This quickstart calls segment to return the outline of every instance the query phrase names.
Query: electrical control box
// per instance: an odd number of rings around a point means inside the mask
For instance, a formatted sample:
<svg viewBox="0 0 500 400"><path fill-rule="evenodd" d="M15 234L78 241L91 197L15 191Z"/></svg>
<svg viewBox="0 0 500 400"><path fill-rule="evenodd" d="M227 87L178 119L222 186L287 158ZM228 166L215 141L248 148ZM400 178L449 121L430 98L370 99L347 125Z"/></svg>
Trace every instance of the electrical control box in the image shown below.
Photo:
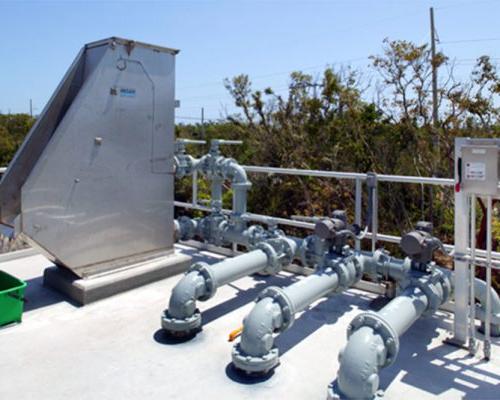
<svg viewBox="0 0 500 400"><path fill-rule="evenodd" d="M461 151L461 171L460 169L461 179L460 186L463 191L467 193L471 193L481 195L496 195L499 193L498 188L500 173L500 169L499 156L500 146L495 143L489 144L469 144L462 146Z"/></svg>

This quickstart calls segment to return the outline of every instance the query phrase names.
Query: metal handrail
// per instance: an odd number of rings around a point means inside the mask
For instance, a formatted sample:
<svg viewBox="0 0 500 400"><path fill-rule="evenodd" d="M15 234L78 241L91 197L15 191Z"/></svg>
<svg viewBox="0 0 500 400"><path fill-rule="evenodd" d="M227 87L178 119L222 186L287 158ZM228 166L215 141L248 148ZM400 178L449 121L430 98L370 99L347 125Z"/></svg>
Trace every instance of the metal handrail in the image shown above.
<svg viewBox="0 0 500 400"><path fill-rule="evenodd" d="M329 171L300 169L259 166L252 166L244 165L243 168L248 172L274 174L278 174L302 176L309 176L331 178L357 180L355 179L366 180L367 175L363 173ZM377 180L381 182L396 182L403 183L426 184L442 186L454 186L454 179L445 178L410 176L395 175L377 174Z"/></svg>
<svg viewBox="0 0 500 400"><path fill-rule="evenodd" d="M252 173L275 174L298 176L306 176L326 178L353 180L356 182L355 205L355 222L359 224L361 221L361 185L367 178L367 174L363 173L331 171L273 167L244 165L243 168L248 172ZM453 187L455 183L454 179L446 178L429 177L377 174L377 182L385 182L428 185L433 185L445 187ZM174 202L176 206L204 211L210 211L209 208L198 205L197 193L198 195L197 179L192 179L193 191L193 195L191 203ZM379 233L376 231L367 233L366 238L374 241L379 240L383 242L399 244L401 236L388 235ZM289 219L272 217L278 224L286 226L308 229L313 229L314 225L310 223ZM476 253L478 265L485 264L486 251L478 249ZM500 252L492 252L492 257L495 261L492 264L494 268L500 268ZM257 221L270 216L257 214L248 213L248 218ZM448 251L454 251L454 245L450 244L444 244L445 249ZM466 257L466 255L456 254L455 257ZM230 213L230 210L222 210L226 213ZM359 248L359 243L357 243L357 248Z"/></svg>

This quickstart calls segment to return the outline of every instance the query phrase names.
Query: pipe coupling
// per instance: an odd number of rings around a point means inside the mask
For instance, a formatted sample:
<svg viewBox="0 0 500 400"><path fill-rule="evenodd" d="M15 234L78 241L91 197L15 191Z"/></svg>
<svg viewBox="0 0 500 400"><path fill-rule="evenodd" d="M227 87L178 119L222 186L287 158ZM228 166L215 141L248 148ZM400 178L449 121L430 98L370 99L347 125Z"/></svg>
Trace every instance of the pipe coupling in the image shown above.
<svg viewBox="0 0 500 400"><path fill-rule="evenodd" d="M448 299L451 292L451 284L449 280L444 274L437 270L430 274L424 275L417 279L412 279L411 284L412 285L417 287L424 293L428 300L428 304L427 308L423 314L423 316L430 316Z"/></svg>
<svg viewBox="0 0 500 400"><path fill-rule="evenodd" d="M267 264L266 268L262 272L265 274L275 274L281 271L281 263L279 262L279 258L277 253L273 246L267 242L260 242L254 248L262 250L266 254L267 258Z"/></svg>
<svg viewBox="0 0 500 400"><path fill-rule="evenodd" d="M349 339L354 332L363 327L369 327L373 329L374 333L380 336L384 343L386 351L385 358L381 353L378 363L381 368L391 365L396 359L399 349L399 339L396 332L387 321L377 313L373 312L364 312L355 317L348 327L347 332L347 338ZM340 353L339 358L340 358L342 353Z"/></svg>
<svg viewBox="0 0 500 400"><path fill-rule="evenodd" d="M205 285L205 292L198 300L205 301L209 299L214 296L217 290L216 280L208 264L204 262L197 262L190 267L186 273L187 274L191 272L196 271L199 275L203 277Z"/></svg>
<svg viewBox="0 0 500 400"><path fill-rule="evenodd" d="M243 232L243 235L247 237L248 242L250 246L254 246L263 240L266 236L266 232L264 228L262 226L258 225L251 225L248 229Z"/></svg>
<svg viewBox="0 0 500 400"><path fill-rule="evenodd" d="M176 221L178 225L178 236L179 240L186 240L191 239L195 236L196 232L197 224L196 220L190 218L186 216L180 216Z"/></svg>
<svg viewBox="0 0 500 400"><path fill-rule="evenodd" d="M333 293L339 293L344 291L351 287L355 282L361 279L363 271L361 264L357 258L351 255L346 257L347 258L336 257L328 260L327 265L338 277L338 286Z"/></svg>
<svg viewBox="0 0 500 400"><path fill-rule="evenodd" d="M277 331L282 332L286 330L293 324L295 317L295 312L293 304L289 297L286 294L283 289L278 287L272 286L265 289L260 293L256 299L256 303L265 298L270 298L280 307L281 311L282 322L280 326Z"/></svg>

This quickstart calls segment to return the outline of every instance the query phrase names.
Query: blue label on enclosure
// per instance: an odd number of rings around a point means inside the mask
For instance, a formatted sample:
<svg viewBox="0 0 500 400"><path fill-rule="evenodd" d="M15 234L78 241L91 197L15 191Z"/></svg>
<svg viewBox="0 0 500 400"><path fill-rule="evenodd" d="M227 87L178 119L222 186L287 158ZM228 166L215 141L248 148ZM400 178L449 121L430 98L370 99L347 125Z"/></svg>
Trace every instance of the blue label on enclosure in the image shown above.
<svg viewBox="0 0 500 400"><path fill-rule="evenodd" d="M120 96L123 97L135 97L136 93L136 91L135 89L125 88L121 88L120 91Z"/></svg>

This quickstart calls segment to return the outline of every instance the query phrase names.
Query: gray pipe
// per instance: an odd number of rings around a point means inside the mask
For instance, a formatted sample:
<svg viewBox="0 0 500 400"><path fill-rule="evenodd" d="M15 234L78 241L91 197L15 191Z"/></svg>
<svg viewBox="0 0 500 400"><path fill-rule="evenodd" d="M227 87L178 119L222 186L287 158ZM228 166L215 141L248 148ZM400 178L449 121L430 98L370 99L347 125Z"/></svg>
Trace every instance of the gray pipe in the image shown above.
<svg viewBox="0 0 500 400"><path fill-rule="evenodd" d="M393 363L397 356L399 349L399 337L419 318L425 313L432 313L449 298L451 285L448 275L436 268L432 273L418 275L406 289L377 313L373 312L368 312L358 315L350 324L348 330L348 343L339 355L340 366L337 379L329 388L328 399L373 399L378 389L379 383L379 370Z"/></svg>
<svg viewBox="0 0 500 400"><path fill-rule="evenodd" d="M296 242L283 236L277 236L257 244L257 249L233 258L229 258L211 266L205 263L198 263L194 264L173 290L169 302L169 308L162 314L162 326L169 334L184 336L194 333L201 327L201 314L196 307L196 300L206 301L214 295L219 287L242 277L259 272L264 272L272 274L279 272L282 266L291 262L296 251Z"/></svg>
<svg viewBox="0 0 500 400"><path fill-rule="evenodd" d="M251 182L248 180L246 172L242 166L232 159L226 159L223 164L223 170L229 177L231 181L231 185L233 192L233 214L241 215L247 212L247 192L251 186Z"/></svg>
<svg viewBox="0 0 500 400"><path fill-rule="evenodd" d="M216 267L209 267L214 280L214 284L216 288L219 287L248 275L251 275L264 269L268 263L268 257L264 251L260 250L256 250L249 252L233 258L228 258L216 264Z"/></svg>
<svg viewBox="0 0 500 400"><path fill-rule="evenodd" d="M255 250L233 258L229 258L211 266L205 263L195 263L187 273L172 290L168 309L162 314L162 327L169 333L176 335L189 335L201 328L201 315L196 306L196 300L207 300L213 296L219 287L242 277L265 269L268 264L268 258L265 252L261 250Z"/></svg>
<svg viewBox="0 0 500 400"><path fill-rule="evenodd" d="M421 316L428 306L428 301L427 297L419 287L411 286L406 289L398 296L390 302L377 313L395 330L398 336L400 336Z"/></svg>
<svg viewBox="0 0 500 400"><path fill-rule="evenodd" d="M211 186L211 199L210 203L212 208L217 211L221 209L222 207L222 187L223 181L222 179L217 177L213 177L212 179Z"/></svg>
<svg viewBox="0 0 500 400"><path fill-rule="evenodd" d="M475 296L480 302L481 306L477 308L476 315L482 322L481 329L484 333L486 310L487 286L485 281L475 278L474 282L474 286ZM490 331L491 335L496 337L500 336L500 299L495 289L491 288L490 292L491 306L491 316Z"/></svg>
<svg viewBox="0 0 500 400"><path fill-rule="evenodd" d="M294 314L302 311L315 301L326 296L337 289L339 280L337 272L330 269L328 270L313 274L283 289L284 294L289 300L293 306L293 310Z"/></svg>
<svg viewBox="0 0 500 400"><path fill-rule="evenodd" d="M266 373L277 365L279 361L278 349L274 345L275 336L289 328L293 323L296 313L302 311L315 301L334 292L343 290L351 286L362 277L362 266L355 257L335 255L325 260L327 267L319 270L313 274L283 289L276 287L267 288L260 294L256 305L245 319L243 325L243 330L240 342L233 347L232 358L235 367L249 373Z"/></svg>
<svg viewBox="0 0 500 400"><path fill-rule="evenodd" d="M374 252L374 253L363 251L357 256L359 261L363 266L363 271L369 275L375 280L380 276L387 278L390 278L398 282L403 281L406 279L411 268L411 261L408 257L402 260L389 256L384 250L380 249Z"/></svg>

